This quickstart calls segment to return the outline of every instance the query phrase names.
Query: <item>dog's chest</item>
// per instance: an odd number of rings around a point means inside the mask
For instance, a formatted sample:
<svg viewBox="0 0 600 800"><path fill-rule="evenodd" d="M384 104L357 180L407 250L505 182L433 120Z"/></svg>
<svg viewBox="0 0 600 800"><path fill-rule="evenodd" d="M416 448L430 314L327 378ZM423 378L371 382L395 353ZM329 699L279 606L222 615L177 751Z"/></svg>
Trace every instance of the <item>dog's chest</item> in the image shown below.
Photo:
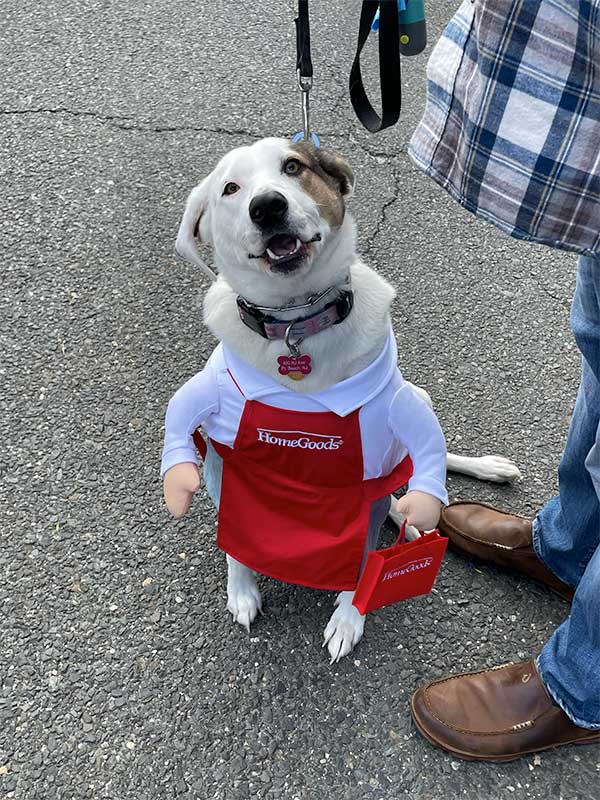
<svg viewBox="0 0 600 800"><path fill-rule="evenodd" d="M324 391L300 393L287 387L220 346L211 358L212 366L217 368L219 391L219 410L206 420L203 426L210 439L232 448L238 440L241 424L253 424L254 416L248 414L247 404L258 404L260 413L272 407L279 423L275 426L267 426L256 424L249 436L258 446L274 452L279 448L299 447L297 431L308 433L318 441L320 436L328 433L327 425L321 431L317 424L328 415L343 420L349 415L356 412L360 431L360 442L365 478L377 477L390 471L403 454L402 446L394 440L389 423L390 408L395 394L402 383L402 377L395 367L395 355L390 341L378 361L351 379L335 385Z"/></svg>

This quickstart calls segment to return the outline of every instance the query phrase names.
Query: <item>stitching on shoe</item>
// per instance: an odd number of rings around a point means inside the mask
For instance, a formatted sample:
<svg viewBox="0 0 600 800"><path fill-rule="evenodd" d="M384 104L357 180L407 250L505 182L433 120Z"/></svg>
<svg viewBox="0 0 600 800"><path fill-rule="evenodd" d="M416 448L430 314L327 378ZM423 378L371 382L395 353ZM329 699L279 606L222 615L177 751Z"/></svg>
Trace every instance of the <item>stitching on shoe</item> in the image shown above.
<svg viewBox="0 0 600 800"><path fill-rule="evenodd" d="M436 681L428 685L423 691L425 704L430 714L444 727L454 731L476 737L491 737L501 735L521 733L523 729L510 728L492 732L482 731L475 731L468 729L460 728L441 719L434 711L428 699L427 691L431 686L435 686L455 680L468 675L476 675L488 673L513 665L515 662L509 662L498 667L479 670L480 671L462 673L454 676ZM534 724L545 714L552 709L546 710L532 720ZM546 694L548 694L541 679L539 680ZM538 677L539 679L539 673L535 670ZM530 663L535 664L534 659Z"/></svg>
<svg viewBox="0 0 600 800"><path fill-rule="evenodd" d="M460 505L475 505L493 510L507 516L511 516L528 521L531 519L526 516L512 512L507 512L502 509L485 502L459 499L450 503L442 509L442 516L446 509Z"/></svg>
<svg viewBox="0 0 600 800"><path fill-rule="evenodd" d="M492 543L466 534L456 528L450 523L444 521L444 525L441 529L443 534L444 526L447 530L451 530L453 534L460 537L464 540L484 545L491 549L499 549L512 552L526 549L531 547L531 545L524 545L512 547L507 545L501 545L497 543Z"/></svg>
<svg viewBox="0 0 600 800"><path fill-rule="evenodd" d="M531 544L512 547L507 545L500 545L476 538L457 529L454 524L447 520L444 515L445 508L441 512L442 527L442 533L444 527L466 540L481 544L491 548L496 548L505 550L514 551L528 548L532 546ZM484 503L464 501L460 501L451 503L447 508L458 505L475 505L497 511L505 516L508 516L527 521L531 521L526 517L521 515L505 512L491 505Z"/></svg>
<svg viewBox="0 0 600 800"><path fill-rule="evenodd" d="M469 536L464 533L454 529L454 533L466 540L481 544L493 549L494 548L513 552L514 551L528 548L531 545L525 545L512 547L507 545L502 545L498 543L485 541L472 536Z"/></svg>

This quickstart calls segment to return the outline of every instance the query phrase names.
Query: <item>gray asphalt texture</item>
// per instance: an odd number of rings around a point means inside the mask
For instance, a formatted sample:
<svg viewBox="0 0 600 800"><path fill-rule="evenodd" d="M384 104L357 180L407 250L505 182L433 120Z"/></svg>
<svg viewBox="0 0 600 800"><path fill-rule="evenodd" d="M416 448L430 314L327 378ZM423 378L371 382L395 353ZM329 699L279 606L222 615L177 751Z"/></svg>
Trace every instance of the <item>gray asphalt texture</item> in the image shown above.
<svg viewBox="0 0 600 800"><path fill-rule="evenodd" d="M185 798L327 800L477 798L598 798L600 755L598 748L566 748L502 765L462 763L425 743L410 721L407 701L423 680L533 656L568 612L566 604L526 580L448 555L433 594L370 615L363 641L351 656L332 668L320 644L334 595L261 580L266 612L246 635L225 609L225 561L215 546L215 514L204 491L185 520L171 521L164 507L158 473L164 410L172 391L201 367L215 343L203 328L200 307L206 279L172 254L175 234L186 193L228 149L267 135L289 135L300 127L299 98L295 88L293 2L84 2L5 0L3 4L0 164L4 196L0 226L4 252L0 317L2 341L1 602L0 796L19 800L95 798L142 800ZM579 358L567 323L577 264L574 256L516 242L467 214L411 165L405 149L423 107L426 55L404 62L404 107L400 125L373 137L354 118L346 90L360 3L313 3L314 122L325 143L348 155L359 177L352 209L359 223L361 253L398 287L393 317L404 374L431 391L451 449L468 454L503 453L520 464L524 478L511 488L450 476L450 495L477 498L532 515L556 491L556 471L578 383ZM428 15L433 42L457 4L443 0Z"/></svg>

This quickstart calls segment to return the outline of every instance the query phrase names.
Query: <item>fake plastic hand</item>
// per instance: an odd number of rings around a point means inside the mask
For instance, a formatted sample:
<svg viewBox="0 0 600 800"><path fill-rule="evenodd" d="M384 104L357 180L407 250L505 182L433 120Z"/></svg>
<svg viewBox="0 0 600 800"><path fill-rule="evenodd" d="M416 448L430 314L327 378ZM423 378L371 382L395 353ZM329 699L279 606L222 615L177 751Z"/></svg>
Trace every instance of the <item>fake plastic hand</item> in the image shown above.
<svg viewBox="0 0 600 800"><path fill-rule="evenodd" d="M197 466L191 462L184 462L171 467L164 475L164 495L166 504L169 511L176 518L184 516L189 509L193 496L198 490L200 486L200 478Z"/></svg>
<svg viewBox="0 0 600 800"><path fill-rule="evenodd" d="M396 506L396 510L404 515L408 523L421 531L427 531L436 528L439 521L442 503L439 499L427 493L415 490L409 492L398 500Z"/></svg>

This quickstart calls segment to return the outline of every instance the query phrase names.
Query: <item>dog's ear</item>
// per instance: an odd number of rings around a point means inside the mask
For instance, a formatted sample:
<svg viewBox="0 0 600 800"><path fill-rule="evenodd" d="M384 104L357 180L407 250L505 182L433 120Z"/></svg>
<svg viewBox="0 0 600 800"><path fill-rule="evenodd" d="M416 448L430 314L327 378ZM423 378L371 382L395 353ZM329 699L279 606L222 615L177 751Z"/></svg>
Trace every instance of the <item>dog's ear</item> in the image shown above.
<svg viewBox="0 0 600 800"><path fill-rule="evenodd" d="M200 256L198 249L197 242L202 241L210 242L210 226L208 216L208 192L210 175L197 186L189 194L179 228L176 241L175 248L179 255L206 270L206 266Z"/></svg>
<svg viewBox="0 0 600 800"><path fill-rule="evenodd" d="M338 183L340 194L346 198L350 197L353 193L355 182L354 174L348 162L340 155L332 151L317 148L314 152L317 160L321 168Z"/></svg>

